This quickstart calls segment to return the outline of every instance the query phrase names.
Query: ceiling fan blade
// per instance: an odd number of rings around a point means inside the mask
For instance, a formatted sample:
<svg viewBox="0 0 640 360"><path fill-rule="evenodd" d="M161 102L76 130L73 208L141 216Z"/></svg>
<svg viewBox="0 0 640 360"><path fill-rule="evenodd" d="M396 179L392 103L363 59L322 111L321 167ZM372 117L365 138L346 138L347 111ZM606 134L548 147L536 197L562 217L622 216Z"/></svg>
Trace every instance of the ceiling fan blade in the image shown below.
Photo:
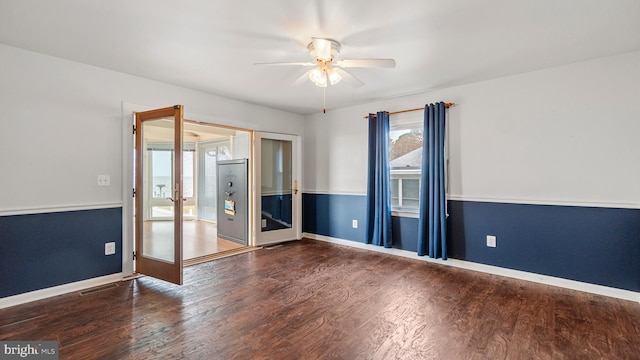
<svg viewBox="0 0 640 360"><path fill-rule="evenodd" d="M333 70L337 72L342 78L344 81L353 87L360 87L364 85L364 82L363 82L343 69L337 68L333 68Z"/></svg>
<svg viewBox="0 0 640 360"><path fill-rule="evenodd" d="M330 60L331 58L331 41L321 38L312 38L312 41L315 51L317 57L323 60Z"/></svg>
<svg viewBox="0 0 640 360"><path fill-rule="evenodd" d="M306 71L291 84L292 85L296 86L308 81L309 81L309 73L315 69L311 69L307 71Z"/></svg>
<svg viewBox="0 0 640 360"><path fill-rule="evenodd" d="M278 66L316 66L317 64L318 63L306 62L266 62L264 63L254 63L254 65L259 65Z"/></svg>
<svg viewBox="0 0 640 360"><path fill-rule="evenodd" d="M396 64L395 59L343 59L345 60L340 60L336 63L336 67L337 66L345 68L350 67L370 67L391 68L395 68Z"/></svg>

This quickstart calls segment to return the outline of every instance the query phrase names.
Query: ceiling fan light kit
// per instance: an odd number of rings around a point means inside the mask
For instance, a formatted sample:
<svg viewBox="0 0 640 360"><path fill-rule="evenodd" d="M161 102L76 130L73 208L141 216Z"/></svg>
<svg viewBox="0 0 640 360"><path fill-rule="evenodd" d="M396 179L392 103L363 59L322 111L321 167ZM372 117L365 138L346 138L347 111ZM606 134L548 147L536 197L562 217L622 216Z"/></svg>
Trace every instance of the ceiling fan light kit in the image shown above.
<svg viewBox="0 0 640 360"><path fill-rule="evenodd" d="M329 69L329 70L327 73L328 78L330 83L332 86L337 84L337 83L341 81L342 77L341 76L338 72L333 69Z"/></svg>
<svg viewBox="0 0 640 360"><path fill-rule="evenodd" d="M308 74L309 80L319 87L327 87L327 84L336 85L343 78L330 65L340 52L341 46L336 40L328 39L312 38L312 42L308 44L309 55L316 60L317 66L316 68L309 71Z"/></svg>
<svg viewBox="0 0 640 360"><path fill-rule="evenodd" d="M321 64L317 68L313 69L308 72L308 79L312 82L317 86L322 88L327 87L328 82L332 86L337 84L341 81L342 77L339 73L329 66L325 64Z"/></svg>

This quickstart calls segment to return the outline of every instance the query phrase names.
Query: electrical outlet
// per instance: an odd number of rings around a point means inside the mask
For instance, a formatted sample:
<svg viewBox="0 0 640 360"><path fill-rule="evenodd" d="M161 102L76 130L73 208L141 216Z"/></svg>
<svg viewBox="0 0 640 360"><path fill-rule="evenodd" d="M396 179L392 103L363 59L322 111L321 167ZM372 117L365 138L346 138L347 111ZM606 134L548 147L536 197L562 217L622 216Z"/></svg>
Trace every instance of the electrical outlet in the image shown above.
<svg viewBox="0 0 640 360"><path fill-rule="evenodd" d="M496 236L491 235L487 235L486 238L486 243L487 247L493 247L495 248L497 246L496 241Z"/></svg>
<svg viewBox="0 0 640 360"><path fill-rule="evenodd" d="M111 255L115 254L115 242L108 242L110 243L105 243L105 255Z"/></svg>
<svg viewBox="0 0 640 360"><path fill-rule="evenodd" d="M352 220L352 228L358 228L358 220L354 220L356 219Z"/></svg>
<svg viewBox="0 0 640 360"><path fill-rule="evenodd" d="M98 175L97 178L97 185L100 186L110 186L110 176L108 175Z"/></svg>

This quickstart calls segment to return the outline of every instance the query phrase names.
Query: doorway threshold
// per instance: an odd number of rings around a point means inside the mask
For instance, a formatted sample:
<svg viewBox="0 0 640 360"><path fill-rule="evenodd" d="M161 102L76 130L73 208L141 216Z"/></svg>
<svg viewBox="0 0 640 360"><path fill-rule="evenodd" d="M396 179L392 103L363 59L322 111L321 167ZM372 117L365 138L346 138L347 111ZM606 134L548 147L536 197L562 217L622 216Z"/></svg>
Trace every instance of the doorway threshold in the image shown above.
<svg viewBox="0 0 640 360"><path fill-rule="evenodd" d="M190 259L183 260L183 266L186 267L217 259L230 256L253 251L263 248L262 247L250 246L246 246L240 248L224 251L213 254L197 257Z"/></svg>

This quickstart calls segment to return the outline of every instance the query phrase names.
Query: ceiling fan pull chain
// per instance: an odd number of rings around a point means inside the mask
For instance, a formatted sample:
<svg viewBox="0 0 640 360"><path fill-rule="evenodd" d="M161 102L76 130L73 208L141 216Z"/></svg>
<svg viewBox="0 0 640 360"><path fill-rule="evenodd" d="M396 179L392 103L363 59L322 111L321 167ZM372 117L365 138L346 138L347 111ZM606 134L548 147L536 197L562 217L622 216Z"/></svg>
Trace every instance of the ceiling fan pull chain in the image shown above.
<svg viewBox="0 0 640 360"><path fill-rule="evenodd" d="M327 114L326 113L326 87L324 87L323 90L323 113Z"/></svg>

